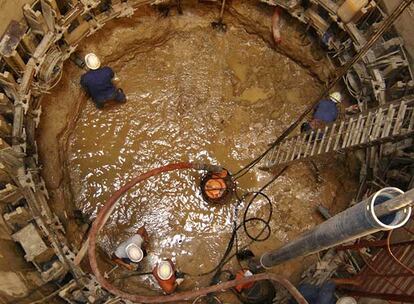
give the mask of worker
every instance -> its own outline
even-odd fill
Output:
[[[147,254],[146,250],[148,243],[148,234],[146,230],[144,225],[138,229],[136,234],[120,244],[114,252],[113,261],[118,264],[129,270],[136,270],[139,266],[139,264],[142,260]]]
[[[338,115],[338,110],[337,106],[341,101],[342,97],[340,92],[334,92],[330,94],[328,99],[323,99],[319,101],[314,110],[311,122],[304,122],[301,127],[301,132],[308,132],[320,128],[324,128],[328,124],[333,122],[337,119]]]
[[[336,300],[334,295],[336,287],[335,283],[332,281],[325,281],[321,286],[317,286],[312,284],[306,283],[299,285],[298,290],[301,294],[306,300],[310,304],[335,304]],[[288,304],[297,304],[296,300],[291,299]]]
[[[113,71],[110,67],[100,67],[101,63],[98,57],[94,53],[90,53],[85,56],[85,63],[89,70],[89,71],[82,75],[80,83],[85,90],[92,99],[95,104],[97,108],[102,109],[105,103],[109,101],[115,101],[119,103],[123,103],[126,102],[126,97],[122,90],[123,89],[117,89],[111,80],[119,80],[115,75]]]

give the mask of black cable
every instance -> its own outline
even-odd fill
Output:
[[[216,267],[206,272],[194,275],[199,277],[215,273],[211,282],[217,280],[221,272],[222,267],[226,264],[242,250],[246,249],[254,242],[261,242],[266,240],[270,237],[271,233],[270,221],[273,213],[273,206],[270,199],[263,191],[285,172],[288,166],[285,166],[267,183],[257,191],[249,192],[244,193],[241,197],[235,192],[237,203],[235,207],[235,217],[233,231],[223,256]],[[247,218],[248,212],[253,203],[259,195],[264,196],[269,205],[269,215],[266,220],[257,217]],[[242,228],[250,240],[246,245],[245,245],[240,248],[236,248],[236,253],[230,255],[232,249],[237,238],[237,231]],[[252,221],[260,221],[265,225],[256,236],[252,236],[248,231],[247,225],[245,224]],[[247,205],[244,212],[242,223],[237,226],[238,209],[244,200],[251,194],[254,194]],[[260,238],[265,231],[268,230],[268,234],[264,237]],[[186,275],[193,276],[192,274],[186,273]]]

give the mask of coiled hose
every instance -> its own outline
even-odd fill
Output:
[[[109,218],[114,209],[117,202],[122,195],[137,184],[151,177],[159,175],[162,173],[177,170],[193,169],[198,170],[221,171],[220,167],[188,162],[181,162],[167,165],[151,170],[132,179],[114,193],[107,201],[103,208],[99,211],[95,220],[92,225],[89,235],[89,242],[88,255],[91,268],[97,280],[101,286],[111,293],[122,298],[133,302],[146,303],[164,303],[182,301],[193,299],[199,296],[203,296],[210,293],[221,292],[237,285],[262,280],[271,280],[285,287],[296,300],[300,304],[306,304],[308,303],[298,291],[286,278],[273,274],[264,273],[245,278],[238,280],[234,280],[197,290],[181,292],[172,295],[160,296],[145,296],[127,293],[112,285],[109,281],[105,279],[98,266],[96,255],[96,242],[98,234]]]

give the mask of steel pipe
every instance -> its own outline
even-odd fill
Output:
[[[411,215],[411,205],[414,201],[414,192],[413,190],[404,195],[400,189],[388,187],[377,192],[367,199],[340,213],[334,216],[318,226],[302,235],[297,239],[276,250],[265,253],[259,258],[251,262],[250,267],[252,271],[257,272],[274,266],[300,256],[306,256],[373,233],[383,230],[389,230],[399,228],[406,224]],[[386,206],[394,206],[398,204],[400,207],[397,212],[395,208],[389,208]],[[376,214],[377,208],[381,211],[380,215]],[[388,213],[382,210],[390,210]],[[401,204],[402,200],[406,204]]]

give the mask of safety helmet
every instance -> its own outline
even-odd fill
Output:
[[[168,261],[161,261],[158,265],[157,269],[157,273],[158,277],[162,280],[166,280],[170,279],[173,275],[174,271],[171,265]]]
[[[336,103],[340,103],[342,98],[341,93],[339,92],[334,92],[329,95],[330,99]]]
[[[101,64],[100,59],[93,53],[88,53],[85,57],[85,63],[88,68],[92,70],[95,70],[99,68]]]
[[[128,245],[127,245],[125,249],[128,257],[132,262],[137,263],[141,261],[143,259],[144,255],[144,254],[141,248],[135,244],[133,243]]]

